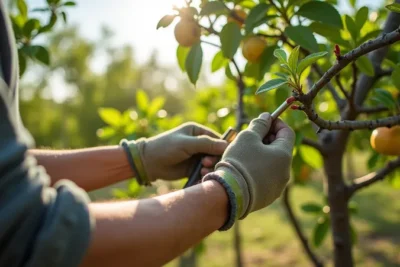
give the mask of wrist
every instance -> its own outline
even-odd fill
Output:
[[[229,202],[228,213],[228,217],[225,223],[219,230],[224,231],[230,229],[237,220],[243,218],[249,204],[249,195],[246,182],[244,180],[241,176],[238,176],[230,170],[224,167],[220,167],[215,171],[206,175],[203,179],[203,182],[211,180],[214,180],[220,183],[225,190],[228,196]]]
[[[151,184],[149,178],[145,169],[144,164],[139,146],[142,141],[137,142],[133,140],[127,141],[129,140],[123,139],[120,141],[120,145],[124,150],[126,155],[130,166],[133,172],[136,173],[136,178],[139,184],[141,185],[150,186]]]

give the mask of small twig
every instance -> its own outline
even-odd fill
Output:
[[[379,106],[375,107],[360,107],[356,108],[356,112],[359,114],[363,113],[364,114],[372,114],[386,111],[390,110],[387,107],[383,106]]]
[[[382,180],[388,175],[393,172],[396,168],[400,167],[400,157],[398,157],[398,158],[387,163],[386,166],[377,171],[366,175],[360,178],[354,180],[354,183],[350,186],[349,187],[349,198],[357,191],[370,185],[378,181]]]
[[[353,110],[355,110],[355,107],[354,98],[357,86],[357,84],[358,70],[356,65],[354,62],[351,64],[352,70],[352,75],[353,79],[352,80],[352,86],[349,101],[350,108]]]
[[[276,38],[281,39],[282,37],[283,36],[279,34],[279,35],[268,34],[262,33],[257,33],[257,36],[261,36],[269,38]]]
[[[211,42],[201,39],[201,42],[215,47],[220,48],[221,48],[221,46],[217,44]]]
[[[330,68],[321,78],[321,79],[314,84],[309,93],[308,93],[302,97],[304,102],[309,103],[311,102],[322,88],[338,73],[349,64],[361,56],[366,54],[370,52],[394,43],[400,40],[400,28],[397,28],[395,31],[385,34],[373,40],[368,41],[344,55],[342,56],[340,61]]]
[[[302,144],[315,148],[317,150],[322,154],[324,154],[324,150],[325,151],[323,146],[319,143],[318,142],[307,138],[303,138],[302,140]]]
[[[269,2],[282,16],[285,21],[288,25],[291,25],[291,23],[290,19],[287,15],[283,7],[281,10],[274,2],[273,0],[269,0]]]
[[[200,25],[200,27],[212,34],[219,35],[219,32],[215,30],[211,27],[207,27],[203,25]]]
[[[339,88],[347,100],[349,100],[350,97],[347,91],[345,90],[343,85],[340,80],[340,73],[338,73],[335,78],[336,80],[336,82]]]
[[[400,124],[400,115],[388,117],[387,118],[370,120],[360,121],[352,120],[348,120],[332,121],[323,119],[311,108],[304,106],[303,110],[306,114],[310,120],[320,127],[320,130],[324,129],[331,130],[344,130],[369,129],[371,130],[380,127],[389,127]]]
[[[304,250],[309,258],[314,264],[317,267],[323,267],[323,263],[320,260],[312,250],[309,244],[307,239],[302,231],[301,227],[291,207],[290,200],[289,201],[290,188],[291,190],[290,185],[289,186],[288,184],[283,193],[283,203],[287,213],[290,221],[297,235],[300,240]]]
[[[382,70],[384,69],[378,69],[380,70],[376,71],[376,73],[375,77],[379,79],[379,78],[387,76],[390,76],[392,74],[393,70],[394,69],[388,69]]]
[[[344,108],[346,103],[345,100],[340,97],[335,88],[330,81],[327,84],[327,87],[329,91],[334,99],[337,105],[340,110]],[[323,70],[316,64],[313,64],[312,66],[315,71],[322,77],[324,74]],[[309,55],[309,52],[308,53]]]

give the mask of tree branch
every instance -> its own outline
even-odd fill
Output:
[[[306,138],[303,138],[302,140],[302,144],[315,148],[317,150],[322,154],[324,154],[324,149],[322,145],[316,141]]]
[[[393,172],[396,168],[400,167],[400,157],[398,157],[398,158],[387,163],[385,167],[382,168],[376,172],[371,173],[364,176],[355,180],[353,184],[349,187],[349,197],[351,197],[355,192],[372,184],[378,181],[382,180],[388,175]]]
[[[331,79],[345,67],[352,62],[361,56],[366,54],[370,52],[389,45],[394,43],[400,40],[400,28],[398,28],[390,33],[385,34],[373,40],[368,41],[351,51],[341,57],[341,59],[324,74],[319,81],[314,84],[309,93],[303,96],[301,102],[310,103],[315,97],[318,93]]]
[[[339,96],[331,82],[327,82],[327,87],[335,101],[337,105],[340,110],[345,107],[346,102]],[[322,69],[319,66],[315,64],[312,65],[312,66],[317,73],[318,73],[322,78],[324,74]],[[307,56],[307,53],[310,54],[307,50],[306,53]]]
[[[375,107],[358,107],[356,110],[358,114],[364,113],[365,114],[372,114],[381,112],[388,111],[388,108],[384,106],[377,106]]]
[[[335,76],[336,82],[339,88],[347,100],[349,100],[350,97],[347,91],[345,90],[343,85],[340,80],[340,73],[339,73]]]
[[[290,184],[289,186],[288,184],[283,193],[283,203],[287,213],[290,221],[297,235],[300,240],[304,250],[309,258],[314,264],[315,266],[319,267],[323,267],[323,263],[320,260],[315,254],[312,250],[308,243],[307,239],[303,233],[299,223],[292,210],[289,198],[290,190]]]
[[[369,129],[371,130],[380,127],[389,127],[400,124],[400,115],[379,119],[361,121],[351,120],[344,120],[336,121],[324,120],[311,108],[304,107],[302,108],[310,120],[320,127],[320,130],[324,129],[331,130],[344,130]]]

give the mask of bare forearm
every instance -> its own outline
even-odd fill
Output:
[[[216,181],[207,181],[202,184],[154,198],[145,200],[121,202],[90,204],[90,210],[96,218],[96,227],[88,253],[82,266],[161,266],[179,255],[222,226],[228,215],[228,198],[224,188]]]
[[[73,181],[79,186],[88,191],[100,188],[129,178],[134,176],[122,147],[116,146],[100,147],[83,149],[69,150],[28,150],[38,161],[38,164],[44,166],[51,179],[52,184],[61,179],[68,179]]]

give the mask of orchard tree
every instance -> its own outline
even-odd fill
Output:
[[[156,28],[168,27],[175,20],[174,36],[179,45],[176,52],[179,66],[187,75],[191,82],[195,85],[202,68],[204,45],[210,45],[219,49],[212,61],[212,72],[223,68],[227,78],[234,81],[237,87],[236,118],[236,127],[239,131],[255,114],[253,108],[246,106],[246,97],[259,97],[261,93],[266,93],[266,101],[272,97],[279,99],[262,111],[271,111],[288,97],[294,97],[297,101],[282,117],[296,131],[296,145],[294,150],[292,170],[294,178],[283,193],[283,203],[292,224],[308,256],[315,266],[323,266],[322,261],[312,250],[323,242],[328,233],[332,233],[334,266],[353,266],[352,246],[355,240],[355,230],[351,225],[351,216],[355,210],[351,200],[352,196],[366,187],[386,178],[395,186],[400,185],[400,175],[395,171],[400,165],[400,117],[399,101],[400,79],[400,45],[396,42],[400,40],[400,1],[388,3],[376,10],[357,5],[356,0],[349,0],[351,8],[347,14],[339,14],[336,1],[280,0],[258,1],[249,0],[223,1],[187,1],[184,7],[175,7],[171,13],[161,18]],[[309,172],[322,166],[324,170],[324,203],[307,203],[302,206],[303,210],[317,215],[311,245],[303,232],[290,204],[290,191],[292,186],[306,182]],[[345,179],[343,168],[344,156],[353,152],[369,150],[368,169],[373,172],[360,178]],[[235,228],[237,265],[241,266],[239,229],[237,223]],[[245,67],[241,69],[238,60],[239,52],[246,60]]]

